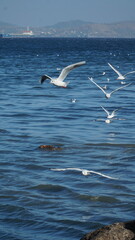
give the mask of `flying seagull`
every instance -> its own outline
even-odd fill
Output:
[[[54,168],[53,170],[53,168],[50,170],[55,171],[71,171],[69,170],[74,171],[79,171],[83,174],[82,175],[86,176],[91,174],[91,173],[99,175],[106,178],[113,179],[117,179],[109,176],[95,171],[83,169],[77,168],[64,168],[58,169],[60,168]]]
[[[118,111],[118,109],[113,110],[111,113],[106,109],[102,106],[101,106],[104,111],[106,112],[108,120],[109,119],[110,119],[116,116],[116,111]]]
[[[47,75],[43,75],[41,78],[40,83],[41,81],[41,85],[46,79],[50,79],[50,83],[51,83],[57,86],[66,88],[69,82],[64,82],[65,77],[66,78],[70,71],[77,67],[79,67],[87,63],[84,61],[82,61],[74,64],[72,64],[70,65],[62,69],[62,70],[59,76],[57,77],[59,78],[53,78]]]
[[[90,81],[94,83],[100,90],[101,88],[101,90],[105,95],[106,98],[109,99],[113,93],[121,89],[127,87],[125,86],[129,86],[131,83],[125,85],[116,89],[109,93],[108,93],[100,86],[92,79],[94,78],[90,78],[88,77]]]
[[[125,76],[132,73],[135,73],[135,71],[132,71],[127,73],[123,75],[109,63],[107,64],[116,72],[118,76],[117,80],[123,80],[127,77]]]

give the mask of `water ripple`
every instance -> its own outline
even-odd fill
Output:
[[[1,120],[0,133],[0,164],[1,168],[0,177],[1,190],[0,195],[0,211],[1,215],[0,240],[31,240],[35,239],[46,240],[55,239],[76,240],[81,238],[86,233],[107,224],[114,222],[134,219],[135,186],[134,185],[135,165],[134,161],[135,149],[134,119],[135,111],[133,98],[135,90],[133,78],[129,75],[126,82],[132,81],[132,85],[114,95],[108,100],[104,98],[103,93],[87,80],[89,76],[94,77],[95,81],[103,86],[107,84],[109,90],[120,86],[113,71],[108,67],[107,62],[120,67],[124,73],[134,69],[135,55],[135,39],[0,39],[0,75],[1,79],[0,98],[0,116]],[[59,71],[56,69],[81,60],[86,60],[87,64],[73,71],[67,76],[70,83],[69,88],[65,89],[58,88],[47,82],[41,85],[39,81],[41,75],[45,73],[51,76],[58,75]],[[96,171],[117,178],[112,180],[96,175],[83,176],[80,172],[52,172],[51,168],[78,168]],[[109,124],[105,123],[106,116],[100,105],[111,111],[118,108],[117,119]],[[40,145],[49,145],[53,148],[41,149]],[[71,99],[76,99],[75,103]],[[56,147],[60,147],[59,152]],[[107,74],[102,75],[103,71]],[[106,82],[108,77],[110,81]]]

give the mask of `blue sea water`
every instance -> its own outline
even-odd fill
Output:
[[[115,72],[108,66],[108,62],[117,68],[123,74],[135,70],[135,39],[35,39],[0,39],[0,160],[0,239],[5,240],[51,240],[55,239],[68,240],[78,240],[85,234],[107,224],[111,224],[115,222],[133,220],[135,209],[135,132],[134,124],[135,114],[134,98],[135,94],[135,74],[127,75],[125,82],[131,85],[114,93],[110,99],[106,99],[102,91],[95,86],[87,77],[91,77],[102,86],[107,86],[107,91],[111,91],[116,88],[122,86]],[[59,88],[46,81],[41,85],[39,81],[42,75],[58,76],[62,68],[68,65],[80,61],[86,61],[86,65],[74,69],[67,77],[66,81],[71,81],[67,88]],[[112,177],[117,179],[110,179],[94,174],[85,177],[78,171],[52,171],[51,168],[78,168],[92,170]],[[109,124],[105,123],[106,115],[100,105],[111,111],[118,108],[116,119]],[[39,149],[39,145],[52,145],[60,148],[60,150]],[[77,99],[73,103],[72,99]]]

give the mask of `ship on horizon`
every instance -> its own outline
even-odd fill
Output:
[[[28,26],[26,31],[23,32],[22,35],[31,36],[33,36],[34,35],[33,31],[29,29],[29,26]]]
[[[26,30],[21,33],[16,33],[4,34],[3,37],[8,38],[25,38],[34,36],[34,34],[32,30],[31,31],[29,27],[27,27],[27,30]]]

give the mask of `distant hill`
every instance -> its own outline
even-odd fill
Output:
[[[134,38],[135,36],[135,22],[129,22],[131,21],[123,22],[119,22],[108,24],[93,23],[89,22],[79,21],[71,21],[67,22],[64,22],[56,24],[48,28],[53,35],[53,31],[57,31],[56,32],[55,34],[66,37],[70,36],[73,37],[77,36],[78,37],[107,37],[126,38]],[[46,27],[45,30],[47,30]]]
[[[51,27],[60,28],[58,29],[63,28],[75,28],[80,27],[86,24],[87,24],[87,22],[79,20],[74,20],[70,21],[62,22],[57,23]]]
[[[34,32],[34,36],[43,37],[73,37],[100,38],[135,38],[135,21],[116,22],[114,23],[109,24],[97,23],[88,22],[77,20],[73,21],[61,22],[51,26],[40,27],[36,28],[32,27],[30,29]],[[4,33],[15,34],[20,33],[26,30],[23,26],[21,27],[7,23],[0,22],[0,33]]]
[[[12,33],[19,33],[19,32],[23,30],[21,29],[25,29],[23,27],[19,27],[16,25],[15,25],[8,23],[0,21],[0,33],[6,34],[9,33],[9,34]]]

